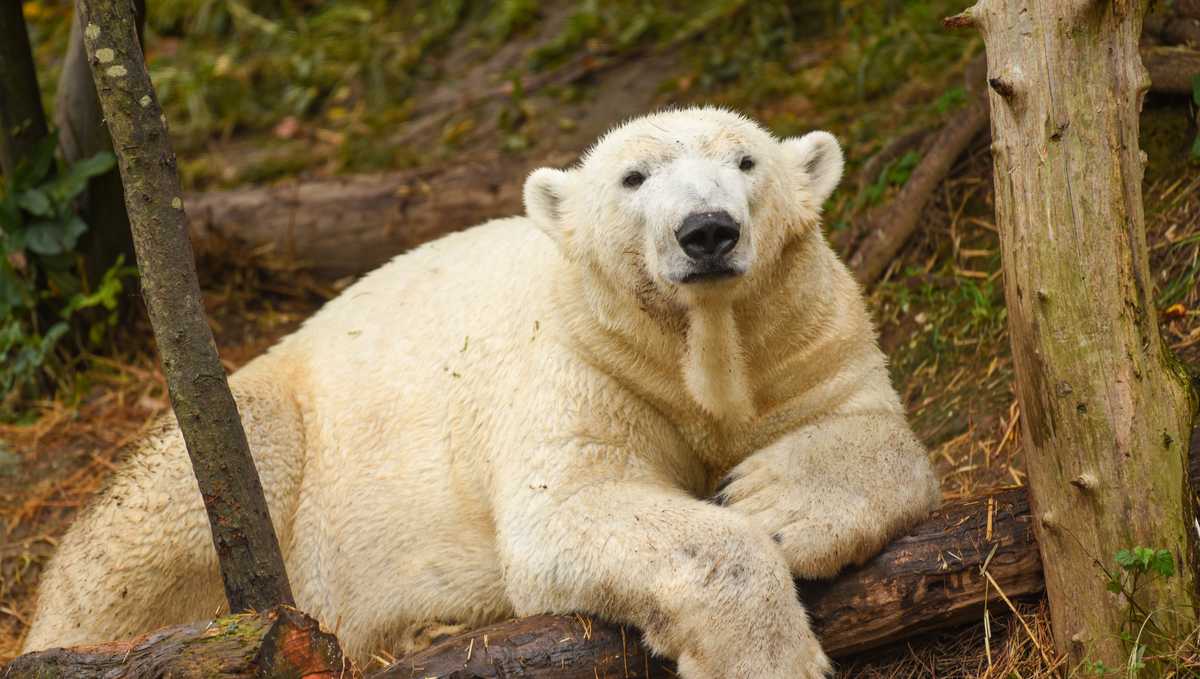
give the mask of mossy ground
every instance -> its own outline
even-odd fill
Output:
[[[147,49],[151,71],[168,116],[187,184],[193,189],[292,179],[296,176],[409,168],[456,162],[482,152],[537,158],[578,150],[614,121],[660,104],[713,102],[745,110],[782,135],[822,128],[835,132],[848,149],[847,183],[827,209],[830,230],[845,229],[864,209],[894,196],[914,158],[895,163],[882,179],[856,177],[863,164],[890,141],[915,129],[939,125],[965,103],[962,69],[983,48],[976,36],[944,31],[939,18],[963,9],[959,0],[850,0],[839,3],[718,0],[690,3],[504,1],[488,5],[460,2],[166,0],[152,4]],[[897,386],[943,480],[947,497],[1023,483],[1019,414],[1015,405],[987,143],[981,140],[954,168],[925,211],[920,230],[868,295]],[[0,656],[14,655],[30,614],[38,572],[68,521],[110,472],[120,450],[168,408],[145,322],[134,320],[121,348],[95,360],[79,394],[33,405],[40,414],[32,424],[0,428],[0,528]],[[1150,159],[1145,185],[1147,228],[1164,337],[1188,364],[1200,365],[1200,171],[1188,155],[1195,131],[1186,102],[1151,98],[1142,117],[1142,144]],[[337,292],[341,284],[315,279],[267,256],[231,248],[207,254],[200,262],[206,301],[224,358],[231,369],[254,357]],[[1000,604],[990,609],[990,640],[983,624],[847,666],[845,677],[1038,677],[1051,672],[1039,649],[1049,645],[1045,611],[1029,601],[1023,611],[1034,638]],[[67,32],[69,2],[26,2],[48,99]]]

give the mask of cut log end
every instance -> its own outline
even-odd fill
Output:
[[[291,676],[315,679],[340,677],[350,669],[334,636],[321,630],[316,621],[295,609],[281,606],[264,613],[231,615],[212,621],[166,628],[131,640],[31,653],[17,658],[0,672],[3,679],[119,679],[127,677],[170,676],[234,679],[269,676]]]

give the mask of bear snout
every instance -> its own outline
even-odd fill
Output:
[[[689,270],[678,279],[682,284],[737,276],[740,272],[729,256],[739,242],[741,232],[740,225],[725,211],[695,212],[685,218],[675,233],[675,238],[690,262]]]
[[[686,217],[676,232],[676,239],[684,251],[691,259],[699,261],[712,261],[723,257],[733,250],[740,237],[740,226],[726,211],[695,212]]]

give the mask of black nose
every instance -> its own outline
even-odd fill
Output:
[[[686,217],[676,233],[676,238],[683,250],[690,258],[698,260],[724,256],[734,248],[739,240],[740,230],[738,223],[725,211],[694,213]]]

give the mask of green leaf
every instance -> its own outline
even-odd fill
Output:
[[[103,151],[88,158],[79,161],[71,165],[46,188],[58,203],[65,203],[79,194],[86,188],[88,180],[92,177],[106,172],[114,166],[115,158],[111,152]]]
[[[1175,567],[1172,553],[1166,549],[1159,549],[1153,556],[1150,566],[1151,570],[1166,578],[1172,577],[1175,573]]]
[[[30,227],[26,235],[26,245],[33,252],[43,255],[52,255],[62,253],[66,248],[58,237],[59,228],[56,222],[37,222]]]
[[[26,234],[26,246],[32,251],[41,255],[56,255],[73,249],[78,239],[87,229],[86,224],[78,217],[73,215],[65,219],[57,221],[46,221],[38,222],[30,226]]]
[[[1193,101],[1196,106],[1200,106],[1200,74],[1198,74],[1193,76],[1192,81],[1192,87]]]
[[[1106,584],[1106,589],[1110,592],[1116,594],[1120,594],[1122,591],[1122,586],[1119,580],[1114,578],[1109,580]]]
[[[1134,566],[1136,559],[1133,553],[1127,549],[1123,549],[1116,552],[1115,559],[1118,565],[1127,570]]]
[[[53,206],[50,200],[42,190],[36,188],[32,188],[21,192],[16,197],[17,204],[25,211],[36,216],[43,217],[51,217],[53,214]]]
[[[1137,547],[1134,551],[1135,558],[1141,570],[1146,571],[1149,569],[1151,561],[1155,558],[1155,554],[1154,550],[1146,547]]]
[[[934,108],[938,113],[943,114],[958,107],[967,100],[967,91],[962,87],[953,87],[945,92],[934,101]]]

